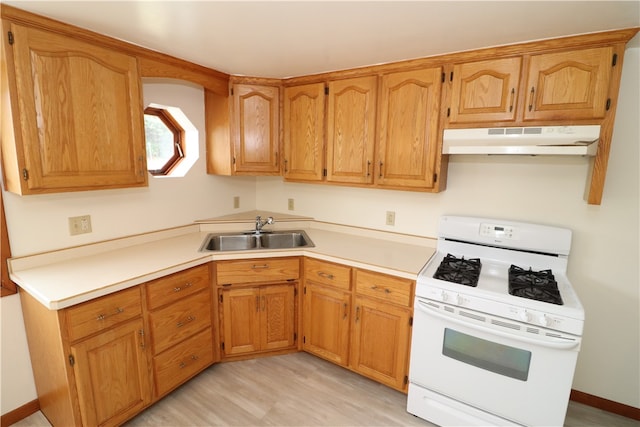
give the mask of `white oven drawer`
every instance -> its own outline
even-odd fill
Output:
[[[480,320],[482,313],[477,314],[478,319],[474,319],[474,313],[460,313],[460,309],[438,302],[433,302],[417,297],[415,301],[410,370],[411,383],[508,420],[525,425],[563,425],[580,342],[579,338],[572,340],[545,336],[531,336]]]

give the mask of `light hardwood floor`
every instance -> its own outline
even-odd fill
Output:
[[[127,423],[125,427],[144,426],[430,426],[434,425],[406,413],[406,395],[306,353],[297,353],[288,355],[262,358],[214,365]],[[603,426],[638,427],[640,423],[631,419],[608,413],[574,402],[570,402],[565,427]],[[13,425],[21,427],[50,426],[43,415],[39,412]]]

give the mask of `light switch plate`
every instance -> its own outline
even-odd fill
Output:
[[[84,216],[70,217],[68,218],[69,226],[69,231],[70,235],[75,235],[88,233],[92,233],[91,216],[89,215],[82,215]]]
[[[240,197],[238,196],[234,196],[233,201],[233,208],[236,209],[240,207]]]
[[[288,201],[288,210],[293,211],[294,209],[294,200],[293,198],[289,198]]]
[[[386,214],[386,225],[394,226],[395,224],[395,212],[393,211],[387,211]]]

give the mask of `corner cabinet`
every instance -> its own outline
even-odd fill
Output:
[[[270,258],[232,261],[220,261],[216,263],[216,271],[220,319],[220,346],[223,359],[236,358],[250,355],[297,351],[297,288],[299,276],[299,258]]]
[[[248,84],[235,82],[230,85],[229,94],[224,95],[205,90],[205,108],[207,135],[207,173],[219,175],[280,175],[280,94],[279,83],[274,85],[258,84]]]
[[[3,104],[2,143],[3,165],[7,190],[19,194],[33,194],[142,186],[147,185],[146,161],[140,77],[136,57],[68,36],[3,21],[3,51],[2,92]]]

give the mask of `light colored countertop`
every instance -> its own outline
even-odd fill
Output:
[[[192,225],[78,247],[23,257],[14,258],[9,261],[11,278],[24,290],[50,309],[57,310],[105,295],[188,268],[212,261],[227,259],[242,259],[289,256],[307,256],[416,280],[418,273],[434,252],[435,241],[428,238],[398,234],[318,222],[310,218],[274,213],[259,213],[263,217],[272,216],[277,219],[273,229],[304,229],[316,247],[287,250],[262,250],[215,252],[199,252],[200,247],[209,232],[245,231],[252,228],[256,211],[239,214],[199,221]]]

